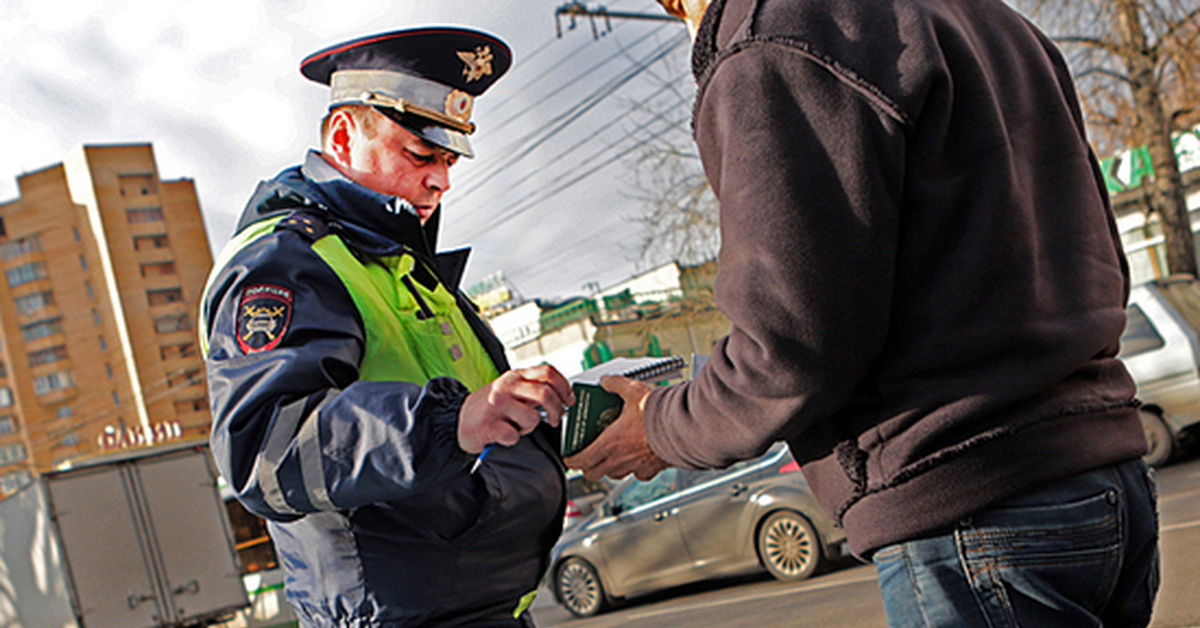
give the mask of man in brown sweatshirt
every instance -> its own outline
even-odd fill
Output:
[[[759,454],[777,440],[787,440],[820,503],[844,526],[853,552],[875,561],[891,626],[1024,626],[1147,625],[1157,587],[1157,530],[1152,478],[1140,459],[1145,447],[1133,382],[1117,356],[1129,278],[1098,164],[1089,146],[1068,67],[1044,33],[997,0],[659,0],[669,11],[685,19],[694,36],[693,69],[698,85],[693,129],[706,173],[721,204],[721,247],[715,300],[733,326],[691,382],[656,390],[618,377],[605,382],[627,399],[625,414],[591,447],[566,463],[594,475],[651,477],[667,465],[693,468],[721,467]]]

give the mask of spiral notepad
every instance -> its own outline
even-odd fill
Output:
[[[636,358],[618,357],[569,378],[572,383],[598,384],[601,377],[607,375],[622,375],[630,378],[652,383],[669,379],[674,376],[686,366],[686,361],[680,356],[667,356],[665,357],[646,357]]]
[[[607,375],[621,375],[650,383],[665,381],[674,377],[687,365],[684,359],[678,356],[642,358],[616,358],[570,378],[577,402],[568,411],[562,427],[562,456],[569,456],[579,452],[589,444],[620,415],[623,404],[621,397],[603,390],[599,385],[600,377]]]

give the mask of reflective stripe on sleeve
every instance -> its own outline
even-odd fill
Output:
[[[280,514],[291,515],[303,514],[287,503],[279,481],[278,470],[281,462],[295,438],[300,456],[301,474],[306,494],[314,507],[320,510],[337,510],[329,498],[324,482],[323,463],[320,453],[319,432],[319,409],[340,391],[331,388],[318,405],[305,417],[303,413],[307,400],[302,399],[282,407],[277,416],[266,446],[260,455],[258,480],[268,506]]]
[[[319,510],[332,511],[337,509],[330,499],[325,483],[323,459],[320,440],[319,429],[320,422],[317,410],[313,410],[297,435],[297,442],[304,486],[309,499],[312,505]],[[330,391],[326,399],[334,395],[337,391]]]
[[[268,506],[280,514],[291,515],[302,514],[287,503],[282,491],[277,473],[281,461],[286,453],[303,415],[305,400],[301,399],[281,408],[276,418],[266,445],[260,456],[257,475],[259,484]]]

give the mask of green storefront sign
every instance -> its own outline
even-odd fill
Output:
[[[1147,147],[1143,146],[1100,161],[1100,165],[1110,194],[1115,194],[1140,187],[1145,181],[1153,176],[1153,169],[1149,152]],[[1173,144],[1181,173],[1200,166],[1200,126],[1182,133],[1173,138]]]

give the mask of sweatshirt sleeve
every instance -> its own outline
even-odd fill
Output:
[[[446,473],[462,470],[472,459],[456,444],[457,412],[469,391],[459,381],[442,377],[426,383],[358,380],[358,369],[365,342],[364,326],[351,297],[334,272],[293,232],[277,232],[252,243],[216,272],[202,306],[208,332],[207,372],[213,417],[212,452],[220,470],[245,506],[264,518],[286,521],[317,511],[352,509],[366,504],[398,499],[426,489]]]
[[[653,391],[646,405],[645,428],[650,447],[667,462],[689,468],[718,467],[762,453],[775,440],[797,437],[818,422],[831,421],[882,352],[889,321],[904,164],[903,124],[894,109],[848,72],[790,44],[754,41],[718,62],[701,85],[695,112],[696,138],[707,176],[720,202],[721,245],[715,295],[717,306],[732,320],[731,334],[717,342],[705,367],[690,382]]]

